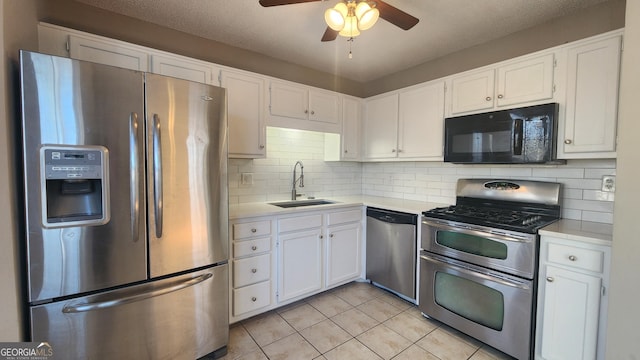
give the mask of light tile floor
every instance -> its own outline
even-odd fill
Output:
[[[512,359],[506,355],[437,321],[425,318],[415,305],[367,283],[354,282],[232,325],[227,355],[222,359],[229,360],[236,359],[249,360],[268,359],[275,360],[280,359],[359,360],[383,359],[406,360],[424,359],[429,360],[469,360]]]

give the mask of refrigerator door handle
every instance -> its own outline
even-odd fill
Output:
[[[163,230],[163,203],[162,174],[161,133],[160,120],[157,114],[154,114],[153,119],[153,166],[154,190],[155,212],[155,226],[156,238],[161,238]]]
[[[131,229],[134,243],[138,241],[139,231],[139,207],[140,203],[139,180],[139,158],[138,135],[138,113],[132,112],[129,119],[129,124],[130,136],[129,140],[130,144],[130,166],[131,170],[130,175],[130,189],[131,223]]]
[[[62,312],[65,313],[77,313],[86,312],[120,306],[132,303],[163,295],[190,287],[196,285],[213,277],[213,273],[206,273],[178,283],[172,282],[164,287],[156,289],[152,291],[144,292],[123,297],[114,297],[113,299],[92,303],[84,303],[67,305],[63,307]]]

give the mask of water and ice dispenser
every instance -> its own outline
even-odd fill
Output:
[[[51,146],[47,145],[40,148],[42,187],[42,222],[44,227],[51,228],[74,226],[102,225],[108,223],[110,218],[109,199],[108,150],[101,146]]]

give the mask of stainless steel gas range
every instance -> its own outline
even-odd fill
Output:
[[[538,230],[560,218],[560,183],[519,180],[461,179],[457,182],[456,205],[423,212],[421,243],[419,309],[426,315],[451,326],[505,353],[520,359],[532,358],[539,243]]]

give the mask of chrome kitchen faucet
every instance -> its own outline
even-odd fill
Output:
[[[297,194],[296,187],[296,183],[299,179],[299,187],[304,187],[304,167],[302,161],[298,161],[294,164],[293,173],[292,189],[291,196],[291,200],[296,200],[298,196],[300,196],[303,194]],[[296,178],[296,168],[299,163],[300,167],[300,176],[297,180]]]

